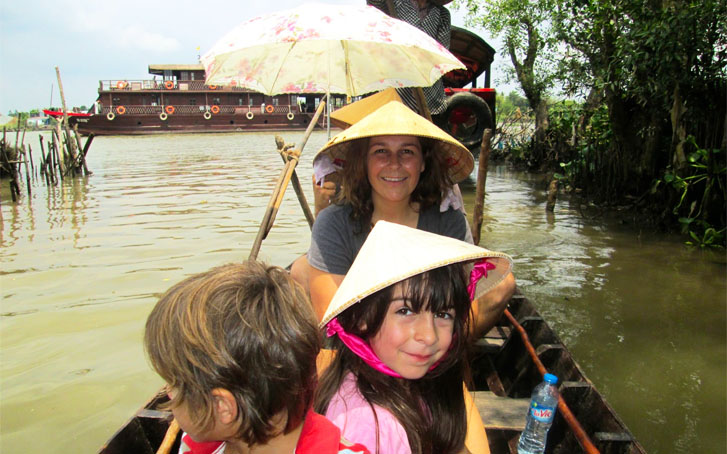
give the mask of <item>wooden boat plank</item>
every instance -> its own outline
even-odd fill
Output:
[[[490,429],[522,431],[525,426],[526,416],[530,400],[521,398],[517,399],[498,396],[491,392],[487,391],[476,391],[472,393],[477,408],[486,427]]]

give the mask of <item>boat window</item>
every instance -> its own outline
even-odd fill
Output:
[[[244,98],[240,97],[238,99],[238,104],[239,106],[243,106],[244,105],[243,103],[243,99]]]
[[[121,103],[121,102],[120,98],[116,97],[113,97],[112,102],[113,105],[120,105]]]
[[[219,105],[221,104],[220,99],[219,97],[216,97],[212,99],[212,104],[215,105]]]
[[[193,105],[191,106],[197,105],[196,98],[190,98],[189,101],[189,105]]]

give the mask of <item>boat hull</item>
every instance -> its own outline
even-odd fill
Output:
[[[86,135],[134,135],[180,133],[205,133],[281,130],[305,130],[308,126],[313,117],[313,113],[300,113],[295,115],[279,114],[261,114],[249,116],[244,114],[225,114],[209,115],[209,120],[202,115],[168,115],[163,120],[158,114],[138,115],[113,115],[111,120],[107,115],[98,114],[85,117],[73,117],[69,119],[71,124],[77,124],[79,133]],[[317,127],[322,128],[324,124],[320,121]]]

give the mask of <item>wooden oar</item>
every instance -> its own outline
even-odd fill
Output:
[[[252,260],[256,259],[262,242],[271,228],[288,184],[298,162],[298,157],[302,151],[316,124],[325,107],[326,102],[322,101],[319,105],[305,133],[299,149],[289,153],[289,159],[281,173],[275,188],[272,193],[257,235],[250,252],[249,259]]]
[[[487,174],[490,149],[490,143],[492,131],[489,127],[484,131],[479,158],[478,175],[477,180],[474,211],[473,216],[473,243],[478,246],[480,242],[481,228],[483,220],[483,207],[485,191],[485,186]]]
[[[311,230],[315,219],[313,214],[307,201],[298,177],[294,169],[291,178],[291,183],[294,189],[306,219]],[[294,147],[291,145],[286,145],[284,139],[279,136],[275,136],[276,144],[280,153],[284,163],[287,163],[288,159],[288,148]]]

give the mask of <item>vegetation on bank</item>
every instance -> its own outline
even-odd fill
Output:
[[[511,159],[535,169],[554,172],[568,188],[577,189],[584,197],[603,206],[628,207],[643,220],[668,228],[680,227],[693,245],[725,247],[727,216],[727,133],[727,4],[722,0],[686,1],[598,0],[492,0],[488,1],[456,0],[454,6],[466,8],[470,26],[480,26],[503,39],[502,55],[512,63],[510,78],[518,82],[529,108],[518,112],[531,120],[533,128],[529,141],[508,146]],[[512,119],[500,111],[497,116],[506,122]]]

